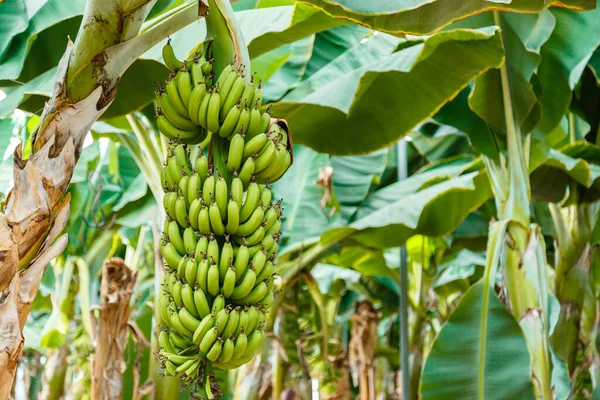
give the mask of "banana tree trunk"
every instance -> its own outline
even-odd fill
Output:
[[[58,400],[62,399],[65,391],[65,380],[67,373],[68,366],[67,357],[69,353],[69,346],[66,344],[52,351],[45,364],[44,375],[44,379],[42,389],[41,398],[48,400]]]
[[[59,236],[66,225],[69,214],[69,197],[65,195],[77,161],[81,153],[83,142],[91,126],[110,105],[115,97],[118,81],[127,68],[143,53],[169,35],[198,19],[207,10],[203,3],[194,3],[140,34],[142,23],[157,0],[143,0],[124,2],[113,0],[88,0],[80,30],[74,45],[70,41],[58,67],[55,86],[52,97],[46,104],[36,131],[32,136],[32,156],[24,158],[22,145],[15,150],[13,171],[14,187],[7,197],[5,216],[0,214],[0,329],[0,400],[9,397],[19,357],[24,345],[23,328],[46,265],[66,248],[67,236]]]
[[[350,367],[354,378],[359,381],[359,400],[375,400],[375,350],[378,336],[377,331],[378,313],[369,301],[362,301],[357,304],[354,312],[351,317],[352,321],[352,328],[351,337],[349,345],[349,357]]]
[[[92,398],[102,400],[122,399],[122,374],[127,364],[124,359],[124,354],[127,344],[129,328],[130,302],[137,277],[137,273],[130,270],[121,258],[112,258],[105,261],[102,268],[102,273],[100,315],[96,338],[96,343],[92,366]]]

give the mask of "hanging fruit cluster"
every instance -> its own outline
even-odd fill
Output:
[[[267,112],[261,112],[262,98],[261,85],[245,79],[242,67],[233,63],[227,66],[214,82],[210,47],[185,62],[178,61],[168,43],[163,50],[163,57],[171,72],[164,89],[157,90],[157,124],[160,131],[171,140],[167,162],[161,173],[161,180],[165,191],[164,204],[166,215],[161,243],[161,249],[167,271],[158,305],[163,326],[158,338],[160,347],[158,355],[162,359],[167,374],[179,377],[186,382],[206,382],[206,392],[211,392],[211,380],[203,378],[207,367],[226,369],[236,368],[252,359],[258,351],[263,340],[266,315],[274,300],[275,284],[275,255],[279,246],[282,214],[281,201],[274,201],[268,184],[280,179],[292,163],[291,143],[285,122],[272,119]],[[215,135],[227,144],[225,154],[214,152]],[[221,155],[224,172],[217,169],[214,160]],[[189,151],[194,144],[199,144],[200,152]],[[207,156],[203,151],[204,147],[210,150]]]

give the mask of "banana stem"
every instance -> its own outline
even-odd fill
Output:
[[[325,362],[328,363],[329,333],[328,331],[327,314],[324,303],[323,296],[319,289],[316,281],[312,275],[308,273],[301,273],[310,294],[317,308],[319,315],[322,342],[321,351],[322,357]]]

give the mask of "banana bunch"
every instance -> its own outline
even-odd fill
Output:
[[[161,181],[165,193],[163,204],[166,214],[160,246],[166,269],[162,292],[157,304],[162,324],[158,339],[160,346],[158,353],[167,374],[178,377],[187,383],[205,381],[207,394],[213,389],[209,379],[205,379],[205,367],[234,369],[250,361],[258,351],[263,340],[267,313],[274,302],[278,279],[275,269],[275,257],[280,243],[283,212],[280,201],[274,201],[269,185],[282,177],[292,163],[292,145],[285,121],[272,119],[268,109],[261,113],[262,97],[261,83],[254,84],[254,76],[247,83],[242,69],[233,62],[224,69],[214,83],[210,46],[189,60],[178,61],[171,46],[167,45],[163,50],[163,59],[172,72],[163,89],[157,91],[157,124],[161,132],[171,140],[166,163],[161,172]],[[198,144],[201,149],[214,147],[208,157],[202,151],[192,158],[188,148],[189,144]],[[215,170],[215,157],[219,157],[220,171]],[[212,145],[214,134],[228,140],[219,139]]]
[[[192,59],[181,62],[175,56],[172,46],[168,43],[163,49],[163,58],[166,64],[172,71],[165,84],[165,88],[159,87],[157,91],[157,126],[161,133],[170,139],[189,144],[197,144],[205,141],[208,135],[208,131],[198,124],[198,110],[207,93],[207,88],[212,85],[212,60],[206,60],[203,54],[197,54]]]

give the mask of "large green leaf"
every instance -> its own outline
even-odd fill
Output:
[[[497,222],[490,228],[485,277],[465,294],[436,339],[426,360],[420,384],[421,399],[452,399],[456,398],[477,399],[534,399],[530,377],[531,373],[531,365],[529,351],[521,328],[512,315],[498,299],[494,291],[495,278],[503,246],[507,222]]]
[[[550,149],[547,161],[531,174],[531,184],[532,196],[538,200],[550,202],[560,202],[565,196],[569,187],[573,192],[579,184],[579,202],[592,202],[600,198],[600,149],[594,145],[586,142],[577,142],[563,147],[558,150]]]
[[[24,0],[7,0],[1,5],[0,20],[0,61],[3,58],[8,48],[13,37],[27,29],[28,23],[27,11]]]
[[[451,233],[466,217],[469,213],[478,208],[491,197],[491,193],[487,175],[484,171],[470,173],[438,183],[416,192],[389,198],[389,193],[383,193],[380,197],[379,192],[397,191],[394,186],[400,186],[405,182],[400,182],[387,189],[376,192],[371,199],[367,199],[367,205],[375,211],[369,213],[359,212],[359,219],[346,227],[330,229],[321,236],[322,242],[327,243],[335,242],[347,237],[359,241],[368,246],[384,248],[400,246],[411,236],[415,234],[422,234],[428,236],[440,236]],[[373,208],[373,203],[380,205]]]
[[[600,8],[584,13],[557,8],[551,11],[556,19],[556,26],[549,39],[541,48],[542,61],[538,70],[538,75],[543,87],[543,91],[540,98],[543,110],[542,118],[536,128],[547,134],[556,127],[567,110],[571,101],[572,91],[579,80],[587,63],[600,43]]]
[[[293,6],[288,6],[265,8],[240,12],[240,24],[249,45],[249,53],[252,58],[285,44],[294,42],[315,33],[348,23],[331,17],[320,10],[301,3],[297,3]]]
[[[351,21],[381,31],[393,33],[429,34],[457,20],[486,11],[494,9],[517,12],[539,12],[550,3],[543,0],[515,0],[511,1],[499,0],[463,0],[456,3],[443,0],[405,0],[392,2],[387,0],[364,1],[358,0],[301,0],[316,7],[337,18]],[[594,9],[596,0],[565,0],[559,3],[573,8]]]
[[[391,54],[382,54],[370,63],[355,68],[351,58],[337,65],[337,74],[334,68],[322,74],[329,78],[325,81],[320,73],[314,75],[281,101],[273,104],[273,113],[287,120],[294,134],[295,141],[320,151],[335,154],[353,154],[369,152],[390,144],[407,134],[417,124],[432,115],[472,80],[490,68],[498,67],[504,58],[498,30],[491,28],[479,31],[471,30],[457,30],[437,33],[424,42]],[[353,95],[340,96],[340,92]]]
[[[40,95],[50,97],[54,86],[54,81],[57,68],[55,67],[23,85],[12,87],[4,90],[7,96],[4,100],[0,101],[0,118],[5,118],[11,114],[24,100],[33,95]]]

